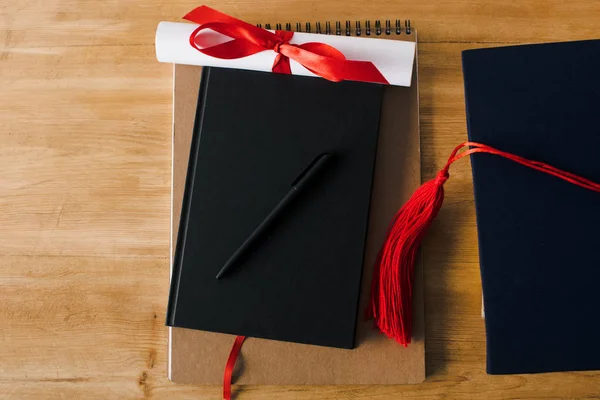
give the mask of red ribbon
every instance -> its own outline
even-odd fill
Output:
[[[337,82],[348,80],[387,84],[389,83],[376,67],[369,61],[347,60],[343,54],[333,47],[323,43],[313,42],[296,45],[289,43],[295,32],[278,30],[273,33],[227,15],[205,6],[200,6],[187,14],[184,19],[201,25],[192,32],[189,39],[190,45],[205,55],[221,59],[236,59],[246,57],[267,50],[272,50],[277,54],[271,70],[276,73],[291,74],[290,59],[294,60],[315,74],[331,81]],[[207,28],[233,39],[225,43],[203,48],[200,46],[198,33]]]
[[[237,336],[232,347],[229,357],[227,361],[224,374],[223,393],[223,400],[231,400],[231,388],[233,371],[240,351],[246,337],[244,336]]]

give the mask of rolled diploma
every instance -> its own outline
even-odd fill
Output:
[[[316,34],[295,32],[289,43],[294,44],[300,44],[310,42],[318,42],[330,45],[340,51],[349,60],[371,61],[391,85],[404,86],[410,86],[412,70],[415,53],[415,43],[409,41]],[[187,23],[160,22],[157,28],[155,41],[157,61],[170,63],[231,68],[270,72],[276,55],[274,51],[268,50],[242,58],[229,60],[216,58],[205,55],[191,46],[189,42],[190,35],[199,25]],[[202,48],[229,41],[232,39],[211,30],[201,31]],[[316,76],[294,60],[290,60],[291,71],[293,75]]]

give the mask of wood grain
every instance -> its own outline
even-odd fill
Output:
[[[166,330],[163,325],[168,289],[170,150],[172,69],[155,61],[153,45],[154,29],[159,20],[175,20],[197,4],[191,1],[5,0],[0,7],[0,208],[0,397],[12,399],[97,399],[123,398],[180,399],[220,399],[220,387],[173,386],[166,378]],[[485,335],[480,313],[481,295],[470,167],[466,161],[452,167],[446,203],[424,245],[426,285],[426,343],[428,379],[424,384],[411,386],[240,387],[238,399],[343,399],[600,398],[600,373],[591,372],[506,376],[485,375]],[[424,1],[279,1],[207,1],[223,11],[252,22],[399,17],[410,17],[419,32],[423,178],[431,178],[455,145],[466,138],[460,50],[497,44],[593,38],[598,35],[600,3],[586,0],[511,1],[495,2],[460,0]]]

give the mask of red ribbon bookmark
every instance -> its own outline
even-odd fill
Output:
[[[372,62],[364,61],[347,60],[343,54],[332,46],[323,43],[313,42],[296,45],[289,43],[295,32],[278,30],[273,33],[232,17],[206,6],[200,6],[187,14],[184,19],[201,25],[191,33],[189,40],[191,46],[205,55],[221,59],[236,59],[246,57],[264,51],[272,50],[277,54],[271,70],[276,73],[291,74],[290,59],[294,60],[315,74],[331,81],[337,82],[345,80],[361,81],[385,84],[390,84]],[[207,29],[213,30],[234,40],[208,47],[201,47],[200,32]]]
[[[245,336],[237,336],[235,340],[229,355],[226,365],[224,374],[223,391],[223,400],[231,400],[231,391],[232,377],[234,369],[239,353],[244,342],[246,338]]]

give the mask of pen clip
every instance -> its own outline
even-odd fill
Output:
[[[291,184],[292,188],[298,189],[298,187],[307,175],[310,172],[319,164],[323,164],[331,157],[331,153],[321,153],[312,160]]]

